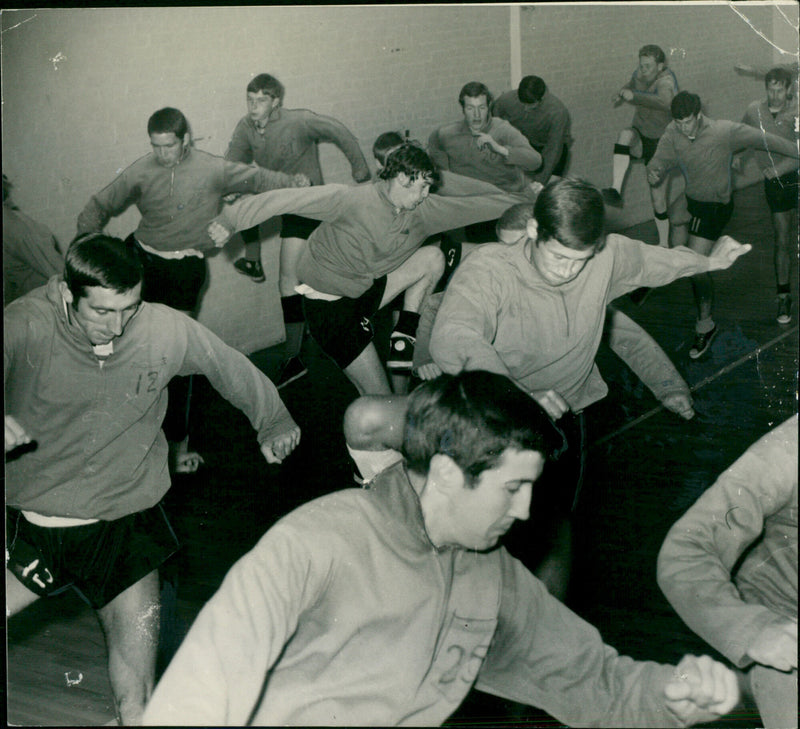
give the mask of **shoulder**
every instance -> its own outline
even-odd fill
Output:
[[[463,125],[461,121],[458,121],[441,126],[434,130],[433,135],[438,135],[440,139],[457,136],[463,133]]]
[[[243,116],[237,123],[234,129],[234,135],[240,136],[249,134],[254,128],[252,123],[248,116]]]
[[[7,340],[11,335],[17,335],[26,330],[35,336],[47,336],[57,318],[57,311],[52,297],[57,295],[57,281],[54,277],[45,285],[31,291],[7,305],[4,309],[4,331]]]
[[[495,107],[504,107],[507,109],[511,108],[515,102],[518,102],[517,92],[514,90],[510,90],[501,94],[494,102]]]
[[[659,88],[666,88],[673,91],[677,91],[677,80],[671,69],[665,67],[661,72],[655,81],[655,86]]]

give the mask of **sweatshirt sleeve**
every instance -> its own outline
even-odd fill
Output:
[[[247,137],[246,128],[242,119],[235,128],[224,159],[234,162],[246,164],[251,164],[254,160],[251,145]]]
[[[81,235],[86,233],[99,232],[103,230],[112,217],[119,215],[138,200],[140,192],[137,185],[132,182],[130,168],[128,168],[121,173],[108,185],[99,192],[92,196],[77,218],[77,234]]]
[[[567,128],[569,121],[568,114],[559,109],[558,112],[552,115],[548,129],[547,140],[541,154],[542,160],[541,167],[532,178],[537,181],[546,184],[550,177],[554,168],[560,159],[565,142]]]
[[[188,329],[187,348],[180,374],[204,374],[219,394],[244,413],[256,431],[259,445],[297,427],[281,399],[273,383],[240,352],[227,345],[208,329],[187,316],[181,315]]]
[[[343,196],[351,186],[336,184],[329,184],[318,186],[274,190],[244,198],[224,207],[220,215],[215,220],[231,232],[250,228],[272,217],[285,213],[293,213],[323,221],[335,219],[341,213]]]
[[[782,155],[796,159],[799,155],[797,141],[789,140],[782,137],[745,124],[731,122],[731,151],[737,151],[744,148],[763,149],[770,153]]]
[[[370,179],[371,175],[368,165],[356,138],[343,124],[334,118],[308,111],[308,115],[305,120],[312,137],[319,142],[328,142],[336,145],[347,158],[351,166],[352,177],[357,182],[364,182]]]
[[[655,91],[640,91],[632,89],[633,95],[632,104],[647,108],[666,112],[670,112],[672,100],[677,91],[674,83],[671,77],[668,75],[659,79],[656,85]]]
[[[678,393],[690,394],[689,387],[665,352],[651,336],[637,323],[621,311],[611,306],[607,309],[606,328],[609,346],[651,391],[657,399],[662,400],[667,396]]]
[[[463,370],[483,370],[511,377],[508,369],[492,345],[497,329],[497,312],[501,310],[502,296],[498,281],[481,267],[468,266],[468,260],[458,268],[445,291],[441,305],[436,315],[430,340],[430,353],[435,363],[446,373],[455,374]]]
[[[283,172],[264,168],[256,166],[223,160],[223,180],[221,193],[225,194],[234,193],[259,193],[282,188],[290,188],[294,186],[294,180],[293,176]]]
[[[646,727],[671,727],[683,725],[666,707],[663,691],[665,684],[673,675],[673,667],[652,662],[635,661],[605,644],[597,630],[549,594],[544,586],[520,563],[504,552],[503,559],[503,586],[498,628],[478,677],[476,688],[507,699],[539,707],[567,726]]]
[[[503,124],[502,131],[497,141],[508,148],[509,153],[505,160],[505,164],[518,167],[529,172],[535,172],[542,164],[542,157],[530,144],[526,137],[518,130],[509,123],[502,120]]]
[[[614,264],[609,294],[610,301],[641,286],[650,287],[664,286],[679,278],[709,271],[709,258],[683,246],[670,249],[651,245],[616,234],[612,234],[607,237],[607,246],[614,251]]]
[[[657,578],[659,586],[675,610],[691,629],[740,668],[752,662],[746,655],[747,648],[762,629],[778,616],[767,607],[745,602],[731,578],[731,572],[743,552],[761,535],[765,520],[788,504],[797,482],[797,415],[761,438],[724,472],[717,480],[670,529],[660,551],[657,562]]]
[[[655,153],[646,167],[647,172],[654,171],[662,180],[666,172],[678,165],[678,159],[672,137],[673,134],[677,134],[672,125],[669,125],[659,140]]]
[[[297,627],[299,615],[319,597],[321,581],[317,577],[322,570],[314,570],[305,539],[295,534],[295,530],[280,522],[263,536],[256,546],[232,567],[216,594],[204,606],[158,684],[145,712],[143,723],[147,725],[214,726],[245,726],[258,703],[268,674]]]
[[[495,192],[488,191],[446,196],[445,195],[431,194],[418,209],[428,236],[470,224],[498,218],[511,206],[518,203],[531,202],[535,199],[533,194],[507,193],[495,188]]]

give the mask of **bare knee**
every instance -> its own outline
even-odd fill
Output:
[[[343,428],[346,442],[350,447],[359,450],[370,450],[381,447],[380,434],[387,421],[386,397],[378,395],[364,395],[352,402],[345,411]]]
[[[445,266],[445,261],[444,254],[438,246],[428,245],[417,250],[414,255],[417,263],[427,278],[438,280],[444,272]]]

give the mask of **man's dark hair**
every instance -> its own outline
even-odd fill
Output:
[[[544,80],[537,76],[530,75],[524,77],[520,83],[517,92],[518,98],[520,102],[530,104],[539,102],[545,93],[547,88]]]
[[[389,180],[395,178],[403,171],[412,182],[421,176],[426,178],[433,184],[439,181],[438,171],[434,163],[426,152],[414,143],[404,143],[387,156],[385,165],[379,173],[381,179]]]
[[[770,83],[777,82],[784,86],[787,89],[791,87],[794,79],[788,69],[781,67],[773,67],[765,74],[765,87],[768,87]]]
[[[254,77],[247,85],[246,91],[250,93],[257,93],[261,92],[281,101],[283,100],[285,89],[282,83],[276,78],[269,74],[263,73]]]
[[[678,120],[686,119],[691,116],[695,116],[700,113],[702,104],[699,95],[686,91],[681,91],[674,96],[671,102],[671,114],[673,119]]]
[[[174,133],[181,141],[189,131],[188,121],[182,112],[177,109],[170,107],[165,107],[153,113],[148,121],[147,130],[148,135]]]
[[[549,183],[540,193],[534,205],[534,215],[537,225],[537,244],[554,239],[566,247],[575,250],[585,250],[590,249],[601,250],[604,244],[604,206],[601,193],[597,188],[584,180],[572,178],[564,178]]]
[[[403,136],[398,132],[394,131],[390,131],[381,134],[376,139],[372,147],[373,156],[379,161],[381,165],[385,165],[388,154],[404,144],[405,140]]]
[[[121,293],[129,291],[142,281],[143,275],[141,261],[133,241],[128,242],[102,233],[89,233],[77,237],[71,242],[65,256],[64,280],[73,296],[73,306],[77,306],[79,299],[85,296],[87,287],[103,287]]]
[[[431,458],[438,453],[448,455],[463,470],[469,487],[474,485],[482,472],[497,466],[506,449],[537,451],[546,459],[557,457],[565,446],[563,436],[540,405],[504,376],[484,371],[465,371],[455,375],[443,375],[420,384],[409,396],[402,451],[409,469],[424,475],[428,473]]]
[[[491,107],[493,98],[487,86],[480,82],[473,81],[464,85],[461,90],[458,97],[459,103],[463,110],[464,104],[464,99],[467,97],[475,98],[481,95],[485,95],[487,101],[487,105]]]
[[[648,44],[640,47],[638,54],[639,57],[645,56],[654,58],[657,64],[666,64],[666,57],[664,52],[660,46],[653,44]]]

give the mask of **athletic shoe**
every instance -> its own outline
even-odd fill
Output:
[[[601,190],[602,197],[605,204],[614,207],[619,208],[623,208],[623,199],[619,191],[614,188],[605,188]]]
[[[788,295],[780,295],[778,298],[778,306],[776,318],[778,323],[783,324],[787,324],[791,322],[791,297]]]
[[[308,370],[304,364],[298,356],[293,356],[284,363],[280,373],[275,388],[280,389],[295,381],[303,376],[307,374]]]
[[[651,293],[652,289],[648,287],[641,287],[629,293],[629,298],[635,305],[641,306],[649,295]]]
[[[399,371],[410,371],[412,367],[414,353],[415,337],[395,331],[390,336],[390,352],[387,366],[390,370]]]
[[[695,336],[694,342],[688,353],[691,359],[697,359],[703,355],[708,349],[718,330],[715,324],[714,326],[710,331],[702,333],[696,333]]]
[[[265,275],[260,261],[252,261],[245,258],[241,258],[234,262],[235,269],[239,272],[250,277],[255,282],[261,282],[265,281]]]

